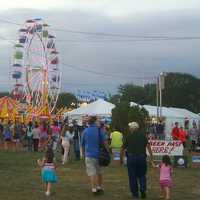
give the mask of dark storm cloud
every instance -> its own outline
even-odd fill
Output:
[[[118,85],[122,83],[130,82],[140,84],[144,83],[143,80],[135,78],[127,78],[130,76],[140,77],[147,76],[155,77],[160,71],[175,71],[191,73],[200,77],[199,58],[199,52],[200,40],[194,40],[153,41],[131,41],[135,38],[123,38],[96,36],[53,31],[58,40],[67,40],[64,42],[58,41],[57,44],[60,54],[62,63],[70,64],[80,68],[84,68],[91,70],[113,75],[113,77],[109,76],[96,75],[91,73],[81,71],[62,65],[63,79],[63,90],[90,89],[94,89],[98,88],[115,92]],[[25,10],[14,10],[2,13],[1,18],[7,19],[19,23],[23,23],[26,19],[34,17],[42,17],[47,22],[52,25],[52,28],[73,29],[82,31],[114,33],[130,35],[145,36],[153,36],[157,35],[166,36],[199,36],[200,31],[198,10],[185,11],[183,10],[174,12],[166,11],[162,13],[153,13],[133,15],[125,18],[115,18],[91,12],[89,13],[77,11],[52,10],[46,11],[45,10]],[[0,60],[2,72],[0,76],[2,82],[0,89],[7,88],[9,68],[9,60],[12,53],[12,44],[6,44],[4,40],[1,45]],[[0,35],[9,38],[16,38],[16,34],[19,27],[1,22]],[[126,39],[129,41],[121,41]]]

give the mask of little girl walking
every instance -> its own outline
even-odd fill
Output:
[[[169,156],[168,155],[164,155],[162,159],[162,162],[158,165],[154,165],[156,164],[152,163],[153,167],[159,168],[160,170],[160,183],[161,193],[160,198],[164,198],[166,200],[170,200],[170,196],[172,184],[172,173],[173,171],[171,161]]]
[[[37,161],[39,166],[42,167],[42,180],[45,184],[45,192],[46,196],[49,196],[51,192],[51,189],[52,183],[56,183],[58,178],[57,177],[55,170],[54,155],[53,150],[50,148],[49,148],[46,153],[44,158],[41,161],[40,159]]]

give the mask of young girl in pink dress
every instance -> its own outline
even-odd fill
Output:
[[[173,171],[170,158],[168,155],[164,155],[166,156],[163,156],[162,161],[159,165],[155,165],[154,167],[158,167],[160,170],[160,181],[161,195],[160,197],[165,199],[166,200],[170,200],[170,196],[172,184],[172,173]]]

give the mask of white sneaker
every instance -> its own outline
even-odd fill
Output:
[[[97,192],[97,189],[96,188],[92,188],[92,192],[95,193]]]
[[[45,194],[46,196],[50,196],[50,191],[46,191]]]

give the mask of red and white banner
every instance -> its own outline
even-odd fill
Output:
[[[149,140],[149,144],[150,143],[153,155],[161,155],[178,156],[182,156],[183,154],[183,146],[181,141],[175,140],[171,141],[159,140]]]

